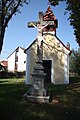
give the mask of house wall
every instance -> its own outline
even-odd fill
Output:
[[[26,52],[25,54],[23,49],[19,47],[18,50],[19,51],[16,51],[17,49],[8,57],[8,71],[10,71],[14,72],[15,70],[21,72],[24,71],[26,71]],[[15,62],[17,64],[17,68],[15,69]],[[16,58],[17,56],[17,60],[16,62]]]
[[[51,35],[46,35],[45,40],[43,46],[43,58],[44,60],[49,59],[53,60],[52,61],[52,69],[51,67],[52,71],[51,69],[52,73],[53,78],[52,76],[51,78],[51,82],[55,84],[60,84],[69,83],[69,79],[68,74],[67,74],[69,69],[67,69],[68,65],[68,61],[69,63],[68,58],[68,53],[64,47],[56,37]]]
[[[28,49],[27,51],[26,64],[26,75],[25,80],[25,84],[30,84],[30,53],[31,49]]]
[[[23,52],[25,51],[20,48],[19,49],[18,56],[18,61],[17,65],[18,63],[18,67],[17,71],[26,71],[26,65],[25,60],[26,62],[26,54]]]
[[[69,54],[67,55],[65,55],[65,62],[66,60],[64,68],[65,72],[65,76],[64,83],[67,84],[69,83]]]
[[[14,71],[15,67],[15,51],[8,59],[8,71]]]

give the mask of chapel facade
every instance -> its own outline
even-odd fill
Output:
[[[68,47],[63,44],[61,40],[57,37],[56,33],[56,29],[58,26],[58,21],[55,16],[53,12],[50,7],[51,6],[49,6],[45,13],[41,12],[39,12],[39,20],[42,25],[44,25],[49,22],[50,22],[50,26],[49,24],[46,28],[43,29],[43,35],[44,39],[41,44],[42,44],[42,57],[44,69],[45,74],[46,72],[45,80],[44,82],[48,83],[52,83],[56,85],[59,84],[68,84],[69,82],[69,56],[71,52],[71,51]],[[25,51],[27,55],[26,70],[26,78],[25,82],[26,84],[30,84],[33,83],[32,75],[34,66],[36,65],[37,57],[37,40],[36,38],[33,42]]]

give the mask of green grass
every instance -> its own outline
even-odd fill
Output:
[[[52,101],[48,104],[33,103],[29,102],[26,101],[26,102],[22,100],[22,97],[27,90],[28,88],[28,86],[24,84],[24,79],[0,79],[0,120],[80,120],[80,78],[69,78],[73,81],[68,85],[59,85],[55,86],[51,84],[49,85],[48,86],[49,94],[50,92]],[[54,100],[58,100],[58,102],[54,102]]]

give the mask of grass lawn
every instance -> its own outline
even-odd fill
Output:
[[[11,79],[0,79],[0,120],[80,120],[80,79],[79,77],[77,78],[70,78],[71,82],[69,85],[59,85],[55,86],[51,84],[49,86],[48,84],[48,89],[51,95],[52,102],[51,102],[48,104],[44,104],[36,103],[26,102],[22,100],[22,98],[23,94],[27,91],[28,87],[28,86],[24,84],[24,79],[15,79],[17,78]]]

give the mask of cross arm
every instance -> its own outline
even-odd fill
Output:
[[[28,22],[27,26],[29,27],[27,28],[31,28],[36,27],[38,22],[32,21],[33,22]]]

